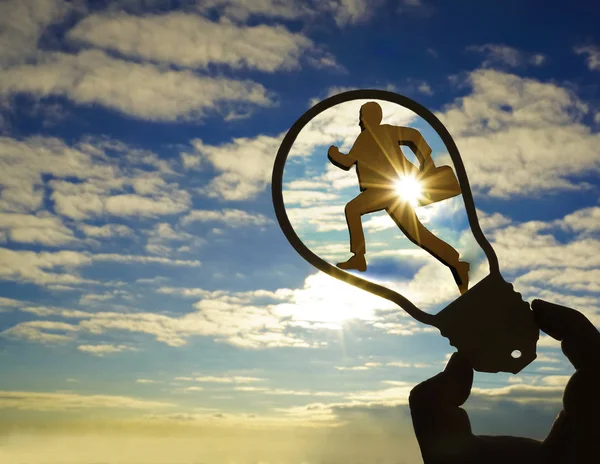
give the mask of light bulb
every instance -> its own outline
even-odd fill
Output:
[[[528,303],[501,277],[497,255],[484,235],[479,224],[469,183],[458,149],[448,131],[434,114],[416,102],[404,96],[381,90],[356,90],[335,95],[313,106],[296,121],[283,139],[275,160],[272,179],[272,195],[277,219],[288,241],[303,258],[320,270],[336,278],[396,303],[417,321],[437,328],[470,362],[473,368],[482,372],[499,372],[518,373],[536,358],[536,347],[539,331]],[[300,132],[312,119],[334,106],[356,100],[376,100],[393,103],[419,116],[433,128],[443,143],[454,165],[456,178],[448,166],[436,167],[424,161],[421,171],[408,163],[402,164],[390,156],[386,136],[380,135],[381,114],[368,116],[366,112],[377,113],[376,105],[365,104],[361,107],[360,124],[363,135],[373,143],[369,148],[370,152],[380,151],[386,158],[356,167],[362,191],[386,192],[368,199],[379,204],[353,211],[352,201],[345,207],[352,242],[352,229],[349,218],[371,211],[385,209],[409,237],[406,223],[402,223],[403,211],[461,194],[470,228],[477,243],[483,251],[489,264],[489,274],[468,290],[465,280],[469,267],[468,263],[460,262],[451,268],[462,294],[435,315],[421,310],[405,296],[393,290],[345,271],[350,268],[365,271],[364,250],[353,250],[356,259],[334,266],[312,252],[301,240],[292,226],[285,208],[283,194],[283,173],[288,156]],[[405,131],[406,144],[418,145],[424,140],[407,136],[412,129],[387,126],[385,134],[392,130]],[[333,164],[345,162],[342,154],[334,147],[330,147],[329,157]],[[373,179],[392,185],[388,187],[369,183]],[[395,167],[393,175],[387,175],[390,169],[380,170],[383,165]],[[412,147],[416,154],[421,149]]]

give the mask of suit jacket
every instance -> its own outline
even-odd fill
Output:
[[[398,178],[404,175],[412,175],[417,176],[419,171],[417,167],[408,160],[401,150],[400,143],[411,146],[422,164],[429,157],[431,150],[417,130],[411,128],[386,125],[381,125],[361,131],[348,155],[330,156],[331,161],[337,166],[348,171],[352,165],[356,164],[359,184],[361,192],[370,187],[392,189]],[[423,157],[423,150],[427,152]]]

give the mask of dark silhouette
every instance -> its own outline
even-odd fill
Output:
[[[336,265],[342,269],[355,269],[364,272],[367,267],[365,256],[366,251],[364,234],[361,221],[361,215],[385,210],[408,238],[450,268],[462,295],[468,288],[469,263],[459,260],[459,253],[451,246],[431,233],[419,220],[414,210],[414,206],[431,203],[460,194],[460,187],[451,169],[447,166],[436,168],[431,157],[431,149],[420,133],[415,128],[382,125],[382,108],[375,102],[368,102],[361,106],[359,121],[361,132],[348,154],[342,154],[337,147],[331,146],[328,151],[329,160],[340,169],[349,170],[355,163],[361,193],[346,205],[345,211],[350,237],[350,250],[354,255],[346,261]],[[406,158],[399,145],[409,146],[421,164],[419,169]],[[404,189],[414,189],[410,198],[398,191],[404,181]]]
[[[600,334],[593,324],[582,314],[572,309],[535,299],[532,305],[535,321],[543,331],[561,342],[563,352],[576,369],[565,389],[563,400],[563,407],[546,439],[542,442],[532,439],[507,436],[473,436],[468,415],[461,407],[469,396],[473,380],[473,369],[467,359],[459,353],[454,354],[443,372],[417,386],[412,390],[409,401],[414,428],[425,464],[591,464],[600,462]]]
[[[276,156],[272,178],[272,196],[277,219],[288,241],[303,258],[318,269],[336,278],[395,303],[417,321],[437,328],[461,354],[475,370],[482,372],[506,372],[516,374],[536,358],[536,344],[539,337],[539,329],[529,305],[501,275],[497,255],[479,225],[475,207],[466,172],[458,149],[448,131],[434,114],[416,102],[404,96],[381,90],[355,90],[332,96],[310,108],[297,120],[286,134]],[[413,129],[381,125],[381,117],[376,115],[372,124],[364,106],[360,118],[362,129],[374,125],[376,130],[382,130],[383,138],[375,139],[387,146],[386,150],[380,150],[377,145],[371,153],[397,153],[395,164],[405,165],[412,173],[417,172],[418,180],[423,184],[423,196],[417,204],[424,205],[461,193],[473,235],[488,259],[490,274],[436,314],[424,312],[407,298],[394,290],[344,271],[319,257],[304,244],[296,233],[287,215],[283,198],[283,174],[286,161],[294,142],[303,128],[317,115],[338,104],[358,99],[363,100],[382,100],[392,102],[410,110],[419,116],[433,128],[443,142],[452,160],[456,176],[449,166],[435,167],[430,160],[431,151],[419,133]],[[409,145],[420,160],[420,170],[403,158],[399,144]],[[340,158],[341,167],[353,165],[354,150],[351,155],[343,155],[333,146],[329,158]],[[364,129],[354,145],[369,135]],[[376,184],[366,187],[359,197],[369,189],[378,188]],[[410,207],[409,217],[415,214]],[[362,167],[358,166],[360,180]],[[385,183],[388,178],[379,176]]]

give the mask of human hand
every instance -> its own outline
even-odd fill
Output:
[[[333,145],[329,147],[328,152],[328,157],[335,157],[336,155],[340,155],[340,152],[337,146],[333,146]]]
[[[561,342],[562,351],[577,370],[566,385],[563,397],[563,409],[557,417],[547,438],[542,442],[526,438],[506,436],[473,436],[469,418],[465,410],[460,407],[468,399],[473,381],[473,370],[466,359],[458,353],[453,354],[444,371],[416,386],[411,392],[409,401],[414,428],[425,464],[500,464],[575,464],[600,462],[600,334],[593,324],[581,313],[572,309],[535,299],[531,304],[535,320],[541,330]]]

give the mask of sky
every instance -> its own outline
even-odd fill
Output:
[[[0,461],[24,464],[231,464],[422,463],[406,405],[411,387],[441,371],[454,349],[436,329],[417,323],[396,305],[323,274],[300,257],[286,239],[275,217],[270,185],[274,159],[285,133],[307,109],[329,96],[351,89],[384,89],[404,95],[425,106],[441,120],[458,146],[471,186],[479,223],[498,257],[502,275],[528,301],[538,298],[576,308],[600,327],[600,92],[600,40],[593,2],[522,1],[344,0],[117,0],[113,1],[3,0],[0,11]],[[350,256],[343,206],[359,192],[354,168],[346,173],[327,162],[327,148],[333,144],[347,151],[358,134],[358,101],[328,109],[304,128],[293,147],[284,172],[284,200],[293,227],[311,250],[333,264]],[[517,435],[543,439],[560,409],[562,390],[573,371],[554,340],[542,332],[536,360],[517,375],[476,373],[472,394],[466,405],[475,433]],[[383,212],[364,216],[369,269],[364,277],[398,290],[421,308],[433,314],[460,296],[448,270],[409,242]],[[469,232],[461,196],[416,210],[421,221],[471,261],[471,284],[486,276],[487,262]],[[385,122],[418,128],[432,147],[436,164],[452,165],[442,142],[424,120],[397,105],[382,102]]]

